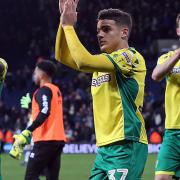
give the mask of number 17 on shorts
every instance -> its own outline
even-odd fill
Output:
[[[113,169],[108,171],[108,176],[109,180],[125,180],[126,177],[128,173],[128,169]]]

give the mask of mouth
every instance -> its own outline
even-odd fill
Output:
[[[103,46],[107,43],[104,41],[99,41],[100,48],[101,47]]]

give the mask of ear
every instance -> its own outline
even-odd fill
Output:
[[[179,38],[180,36],[180,28],[176,28],[176,31]]]
[[[39,71],[39,78],[42,79],[46,74],[44,71]]]
[[[128,40],[129,34],[129,29],[127,27],[123,27],[121,33],[122,31],[121,35],[122,33],[121,37],[122,39],[126,39],[127,38]]]

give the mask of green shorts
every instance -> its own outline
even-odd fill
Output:
[[[147,145],[137,142],[129,141],[125,140],[108,145],[100,147],[96,156],[96,157],[91,173],[89,180],[120,180],[118,179],[127,180],[140,180],[144,169],[147,157],[148,151]]]
[[[180,178],[180,130],[165,130],[165,134],[163,138],[163,142],[161,146],[160,151],[158,155],[156,166],[156,171],[155,173],[156,175],[161,174],[165,174],[174,176]]]

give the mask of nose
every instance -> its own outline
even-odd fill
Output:
[[[100,33],[100,31],[97,35],[97,37],[99,41],[104,38],[103,33]]]

